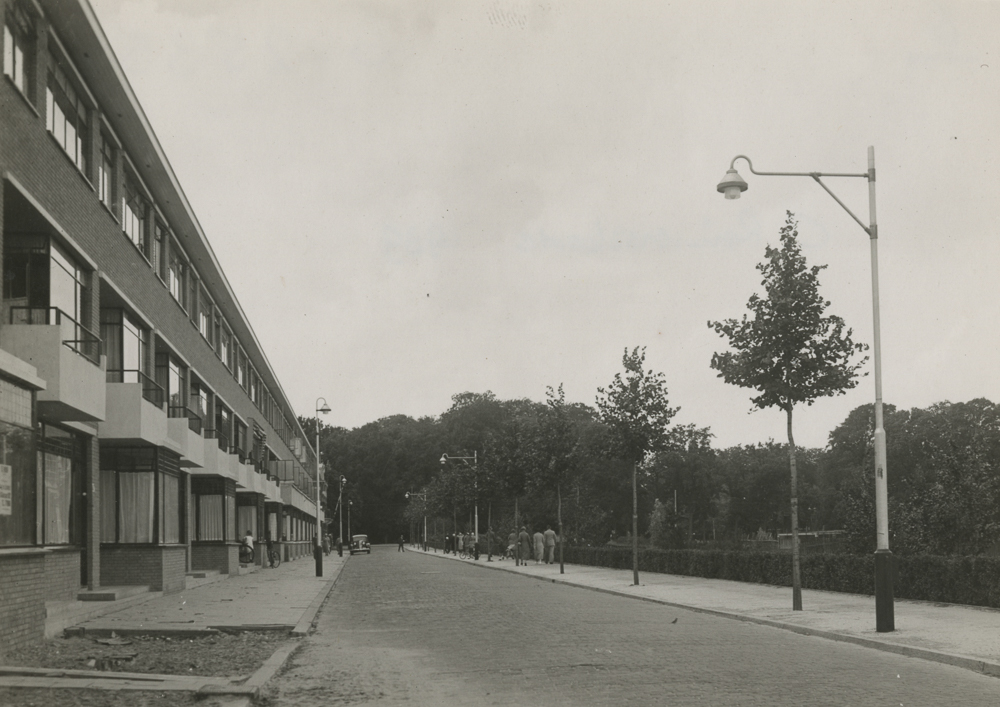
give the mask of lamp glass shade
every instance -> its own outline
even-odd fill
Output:
[[[326,414],[330,412],[331,412],[331,408],[326,404],[325,404],[317,410],[320,413]]]
[[[735,169],[731,168],[727,172],[723,180],[717,186],[717,191],[724,194],[726,199],[739,199],[741,192],[745,191],[748,187],[747,183],[743,180]]]

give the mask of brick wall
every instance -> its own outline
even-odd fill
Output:
[[[45,609],[45,570],[46,558],[44,553],[0,555],[0,664],[4,655],[33,642],[43,639],[46,614]]]
[[[225,574],[237,574],[239,566],[238,545],[221,543],[193,543],[192,548],[192,570],[213,570]]]
[[[166,547],[115,545],[102,547],[101,566],[102,586],[149,586],[151,590],[169,593],[183,590],[185,582],[186,546],[170,546]]]
[[[80,551],[76,549],[70,550],[55,550],[45,555],[44,570],[44,601],[67,601],[74,600],[80,588],[80,578],[81,564]]]

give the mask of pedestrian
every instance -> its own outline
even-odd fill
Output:
[[[470,536],[471,540],[471,548],[474,559],[478,562],[479,556],[479,545],[478,534],[473,534]]]
[[[518,552],[520,560],[523,564],[530,558],[531,550],[531,538],[527,532],[525,526],[522,526],[518,535]]]
[[[533,535],[534,553],[536,564],[540,564],[544,558],[545,541],[543,533],[537,530]]]
[[[544,534],[545,564],[550,564],[554,562],[554,554],[556,543],[556,533],[551,529],[551,525],[548,525]]]
[[[517,535],[516,531],[512,531],[508,536],[507,541],[506,553],[508,554],[511,559],[515,559],[516,555]]]
[[[456,535],[457,541],[457,547],[456,554],[460,554],[465,548],[464,541],[464,534],[460,533]]]
[[[404,541],[404,536],[401,534],[399,537],[397,552],[405,552],[404,544],[405,540]]]
[[[323,551],[325,555],[329,555],[331,549],[330,534],[323,534]]]

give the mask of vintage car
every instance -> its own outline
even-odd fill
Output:
[[[367,535],[361,534],[357,535],[353,535],[351,539],[350,550],[351,555],[364,552],[370,554],[371,550],[369,541]]]

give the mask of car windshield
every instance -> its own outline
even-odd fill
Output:
[[[367,541],[367,536],[365,535],[356,535],[352,537],[354,541],[359,543]]]

